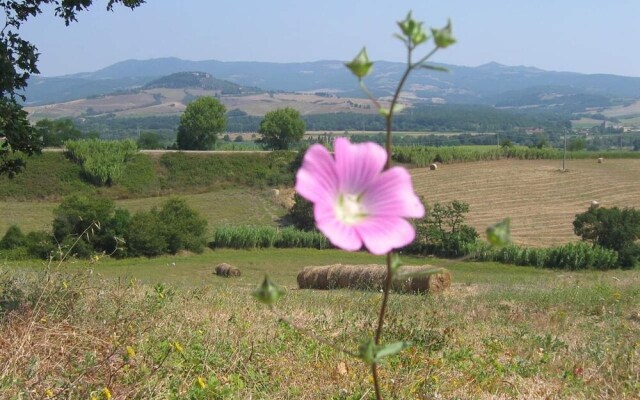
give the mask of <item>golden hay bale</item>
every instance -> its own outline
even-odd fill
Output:
[[[598,163],[602,163],[604,162],[604,158],[600,157],[602,158],[598,158],[597,161]]]
[[[226,263],[220,263],[222,264],[218,264],[215,268],[215,274],[219,276],[226,277],[236,277],[241,276],[241,271],[236,267],[230,265]]]
[[[436,163],[432,163],[432,165],[431,163],[429,167],[430,169],[431,170],[436,170],[438,169],[438,165]]]
[[[333,289],[344,288],[366,290],[382,290],[386,277],[386,265],[346,265],[336,264],[334,265],[305,267],[297,276],[298,285],[300,289]],[[398,275],[392,283],[392,290],[400,292],[411,293],[423,292],[436,293],[441,292],[450,287],[451,283],[450,273],[446,270],[433,274],[427,274],[434,267],[427,266],[406,266],[401,268]]]

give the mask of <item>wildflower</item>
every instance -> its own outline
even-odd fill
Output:
[[[322,146],[318,144],[311,146],[305,155],[302,166],[296,175],[296,189],[299,194],[314,204],[314,216],[318,229],[325,234],[334,245],[348,251],[357,251],[364,245],[372,253],[378,255],[386,254],[393,249],[402,247],[412,242],[416,236],[413,226],[404,218],[418,218],[424,216],[424,208],[413,190],[410,174],[404,168],[396,167],[383,171],[387,158],[387,153],[382,147],[374,143],[351,144],[347,139],[339,138],[334,142],[335,158]]]
[[[49,388],[48,387],[45,391],[45,396],[48,398],[50,398],[54,396],[53,390]]]
[[[136,354],[134,348],[130,346],[127,346],[126,348],[127,356],[130,358],[134,358]]]
[[[181,353],[183,352],[183,348],[179,342],[177,341],[174,342],[174,346],[175,350],[179,353]]]
[[[110,391],[107,387],[104,387],[104,389],[102,391],[103,398],[106,400],[111,400],[112,396],[112,395]]]
[[[205,381],[202,377],[198,377],[197,379],[197,383],[198,385],[201,389],[205,389],[207,386],[206,382]]]

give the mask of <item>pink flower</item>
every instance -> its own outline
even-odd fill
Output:
[[[404,218],[418,218],[424,216],[424,207],[414,192],[410,175],[404,168],[396,167],[383,171],[387,158],[386,150],[374,143],[351,144],[347,139],[339,138],[334,142],[335,158],[322,146],[318,144],[311,146],[306,152],[303,163],[296,176],[296,190],[301,196],[314,203],[314,216],[318,229],[325,234],[334,245],[345,250],[354,251],[359,250],[364,244],[371,253],[381,255],[411,243],[415,237],[414,227]]]

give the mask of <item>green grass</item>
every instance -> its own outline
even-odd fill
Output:
[[[275,226],[279,218],[284,215],[285,210],[274,202],[271,195],[267,190],[243,188],[225,189],[199,194],[187,194],[176,196],[185,199],[188,205],[200,213],[208,222],[211,231],[216,227],[228,225],[240,225],[247,224]],[[4,217],[0,221],[0,237],[5,233],[9,226],[16,224],[25,232],[36,230],[50,231],[53,217],[53,210],[60,202],[8,201],[0,201],[0,208]],[[154,207],[160,207],[170,196],[116,200],[116,205],[127,209],[133,212],[140,211],[147,211]]]
[[[28,392],[44,398],[47,389],[63,398],[90,398],[108,387],[115,399],[127,395],[133,398],[259,399],[374,399],[367,366],[289,326],[249,296],[266,272],[287,291],[275,311],[335,345],[354,352],[362,338],[371,335],[381,297],[380,293],[344,290],[326,291],[296,290],[295,274],[304,266],[337,263],[382,263],[383,257],[329,250],[268,250],[245,251],[231,250],[206,251],[202,254],[149,259],[103,260],[88,266],[85,261],[71,264],[71,271],[92,271],[91,277],[80,279],[58,274],[45,281],[25,279],[22,271],[35,268],[32,262],[0,268],[0,281],[7,282],[7,277],[21,276],[15,283],[35,292],[49,288],[39,313],[27,306],[0,326],[0,365],[9,366],[0,382],[0,398],[15,398]],[[487,263],[465,263],[405,257],[407,264],[429,264],[445,266],[452,272],[453,284],[447,293],[438,296],[392,295],[383,341],[413,340],[413,346],[381,365],[380,372],[386,399],[460,398],[465,399],[523,398],[631,399],[640,396],[640,334],[640,271],[580,272],[568,273]],[[211,273],[218,262],[227,262],[243,270],[240,278],[220,278]],[[202,378],[206,387],[201,389],[197,378]]]

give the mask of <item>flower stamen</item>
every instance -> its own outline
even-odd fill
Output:
[[[356,224],[364,219],[369,215],[362,203],[362,195],[356,194],[348,194],[340,193],[338,196],[335,207],[336,218],[338,219],[347,225],[352,225]]]

